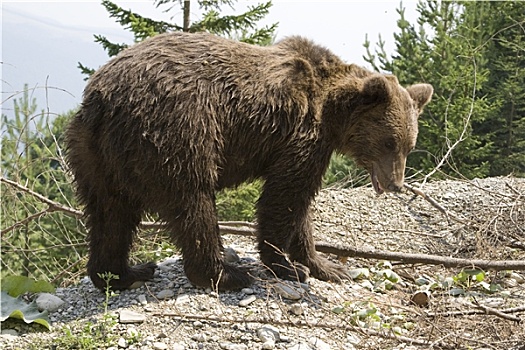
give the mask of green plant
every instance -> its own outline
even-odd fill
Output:
[[[31,91],[26,85],[21,97],[14,100],[14,116],[10,118],[2,114],[1,158],[2,178],[0,189],[2,197],[0,228],[2,234],[1,267],[1,276],[14,275],[49,281],[59,285],[73,276],[82,268],[82,258],[87,251],[84,228],[81,222],[74,217],[64,215],[56,210],[58,206],[75,207],[75,202],[73,189],[65,169],[62,153],[62,136],[65,125],[73,112],[57,116],[38,110],[36,99],[30,97]],[[44,197],[57,205],[43,202],[38,196]]]
[[[106,285],[104,292],[105,294],[105,299],[102,306],[103,310],[103,316],[96,322],[87,322],[84,324],[74,322],[64,326],[61,330],[62,335],[52,340],[47,341],[43,344],[35,344],[33,349],[50,348],[58,350],[74,349],[87,350],[103,349],[111,346],[115,346],[118,336],[115,332],[115,327],[118,323],[115,315],[108,312],[109,303],[109,299],[116,295],[111,289],[110,285],[111,281],[120,277],[109,272],[105,272],[97,275],[105,281]],[[137,332],[132,334],[128,334],[129,343],[135,343],[140,341],[140,334]]]

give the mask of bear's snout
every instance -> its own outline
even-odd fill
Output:
[[[404,181],[405,159],[398,160],[386,159],[381,162],[374,162],[370,174],[373,187],[377,194],[381,194],[385,192],[401,192],[404,186]]]

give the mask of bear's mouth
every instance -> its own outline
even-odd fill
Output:
[[[384,193],[384,191],[379,182],[376,171],[375,170],[373,165],[372,170],[370,173],[371,177],[371,181],[374,189],[378,195],[380,195]]]

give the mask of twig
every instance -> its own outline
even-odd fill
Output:
[[[509,319],[513,321],[520,322],[521,318],[508,315],[508,314],[521,312],[525,312],[525,305],[523,306],[499,310],[480,305],[475,305],[482,310],[473,310],[451,311],[439,313],[440,312],[433,312],[425,313],[426,316],[431,317],[442,317],[459,316],[463,316],[481,314],[491,314],[496,315],[502,317],[499,315],[506,315],[503,318]],[[490,311],[486,310],[489,309]]]
[[[50,210],[55,211],[59,211],[67,213],[72,215],[76,217],[82,217],[83,213],[80,211],[51,200],[44,196],[14,181],[7,179],[4,177],[0,177],[0,182],[3,182],[15,188],[32,196],[36,198],[42,202],[48,205]]]
[[[519,323],[521,322],[521,318],[516,316],[510,315],[500,310],[479,304],[479,303],[475,297],[474,300],[474,305],[482,310],[487,314],[489,314],[497,316],[501,318],[513,321]]]
[[[5,229],[0,231],[0,238],[5,233],[12,231],[18,227],[37,219],[51,211],[50,210],[49,207],[41,211],[31,215],[19,221]]]
[[[419,189],[416,188],[406,183],[403,186],[415,194],[420,196],[426,200],[433,206],[439,210],[447,219],[448,222],[450,217],[451,218],[455,221],[466,225],[467,223],[453,214],[447,212],[445,208],[438,203],[438,202],[428,195]]]

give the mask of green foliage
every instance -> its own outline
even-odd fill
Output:
[[[482,293],[491,294],[497,292],[504,292],[501,285],[489,279],[489,273],[483,271],[478,269],[464,269],[455,275],[446,277],[438,276],[435,279],[427,277],[426,278],[420,277],[415,280],[421,291],[445,291],[454,296],[469,295],[476,295]],[[493,280],[498,280],[498,278],[492,277]]]
[[[17,298],[13,297],[4,291],[1,291],[0,296],[1,301],[0,316],[1,323],[9,318],[19,319],[29,324],[34,322],[43,326],[49,330],[50,326],[49,323],[48,312],[46,311],[41,312],[39,311],[35,301],[28,303],[23,300],[19,297]]]
[[[517,175],[523,175],[524,146],[516,135],[524,135],[523,88],[523,63],[523,28],[525,7],[520,3],[520,10],[504,2],[441,2],[433,0],[419,2],[417,9],[419,13],[418,26],[407,22],[402,6],[398,11],[400,18],[398,22],[399,33],[394,34],[396,52],[389,58],[385,51],[384,42],[380,37],[373,53],[367,38],[364,45],[367,52],[365,59],[374,69],[390,72],[397,76],[403,86],[423,81],[432,84],[435,91],[433,99],[420,119],[420,130],[417,149],[408,159],[408,167],[428,173],[439,164],[440,170],[447,174],[459,173],[469,178],[507,174],[514,171]]]
[[[333,154],[326,172],[323,178],[323,187],[333,187],[344,188],[357,187],[366,184],[368,176],[368,172],[356,166],[353,160],[343,155],[337,154]]]
[[[133,33],[135,43],[156,35],[167,32],[179,31],[198,32],[207,32],[253,44],[262,45],[268,45],[272,43],[277,24],[257,28],[257,24],[268,14],[272,5],[271,1],[255,5],[249,6],[246,12],[236,15],[221,15],[221,8],[226,5],[233,9],[234,0],[197,0],[198,7],[203,11],[202,18],[190,24],[188,28],[172,23],[154,20],[125,9],[108,0],[103,0],[102,4],[108,12],[110,17],[114,19],[127,30]],[[124,43],[113,43],[104,36],[94,34],[95,42],[100,43],[111,58],[130,45]],[[177,5],[185,2],[173,0],[155,0],[156,7],[169,6],[164,12],[173,11],[178,11]],[[95,70],[85,66],[79,62],[78,66],[83,74],[90,76]],[[189,19],[183,18],[183,22]]]
[[[255,204],[260,194],[262,187],[262,183],[259,181],[255,181],[251,183],[245,183],[234,189],[226,189],[218,193],[216,201],[218,216],[219,220],[244,221],[253,221],[255,217]]]
[[[31,278],[24,276],[7,276],[2,278],[1,283],[1,290],[7,292],[10,296],[15,297],[27,292],[34,293],[38,293],[45,292],[52,293],[56,290],[49,282],[45,281],[37,281]]]
[[[73,191],[66,173],[60,145],[62,141],[64,126],[70,115],[61,115],[54,118],[45,112],[37,112],[36,100],[31,98],[27,86],[20,98],[14,100],[14,118],[9,119],[3,114],[2,119],[3,130],[1,142],[1,159],[2,177],[23,185],[28,191],[21,190],[5,183],[1,183],[2,200],[0,229],[2,229],[1,276],[12,275],[30,276],[36,279],[48,280],[58,275],[57,265],[63,269],[74,264],[70,272],[75,273],[81,267],[78,263],[86,253],[84,230],[80,222],[73,218],[62,215],[51,207],[27,192],[32,191],[60,204],[72,207],[75,205]],[[66,273],[62,278],[69,278]]]

